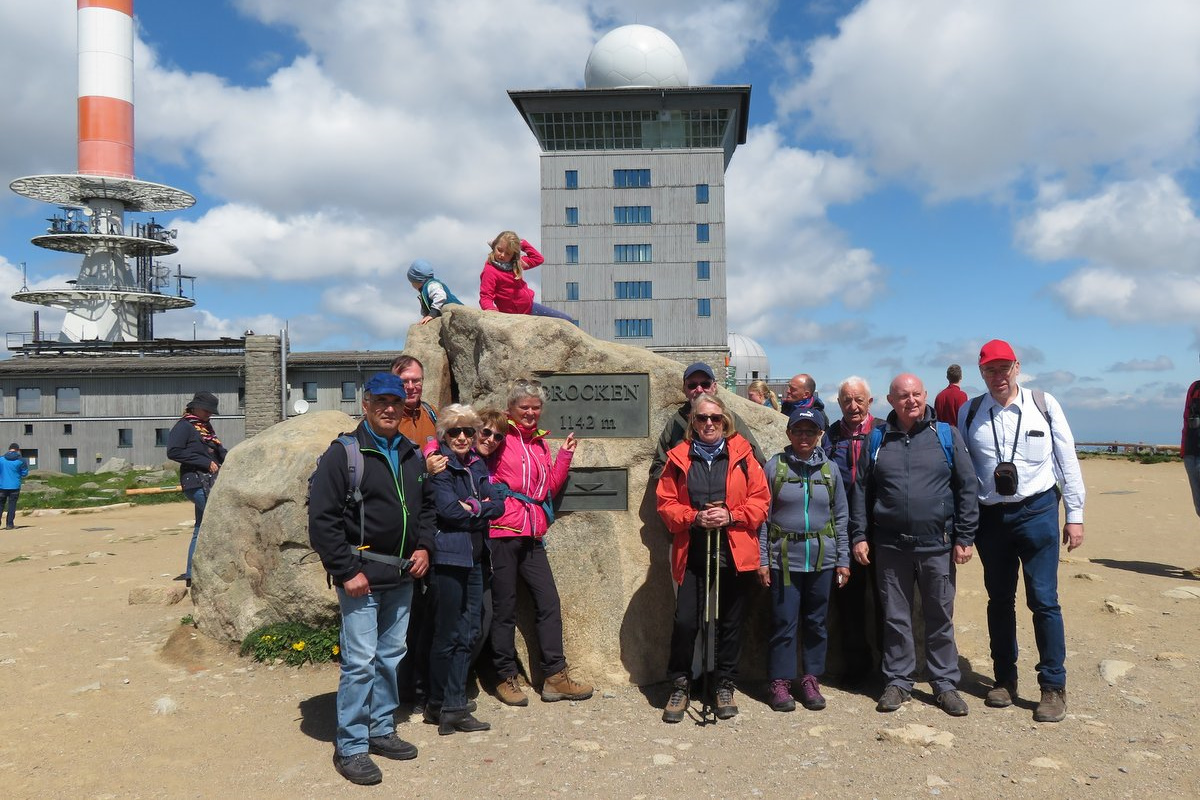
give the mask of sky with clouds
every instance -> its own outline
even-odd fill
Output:
[[[856,373],[870,379],[881,412],[890,376],[912,370],[936,393],[950,361],[964,364],[968,393],[982,388],[974,363],[981,342],[1006,337],[1021,356],[1024,381],[1059,396],[1080,438],[1177,442],[1183,393],[1200,372],[1200,221],[1195,210],[1200,97],[1200,5],[1191,0],[863,0],[660,0],[652,4],[630,0],[440,0],[137,0],[136,82],[137,175],[196,194],[196,207],[158,220],[179,231],[177,263],[196,277],[195,308],[158,317],[158,335],[214,337],[289,328],[294,349],[397,348],[420,315],[403,273],[414,257],[428,258],[467,303],[475,301],[486,241],[506,227],[539,240],[538,147],[505,90],[580,87],[590,46],[608,30],[631,21],[656,26],[679,43],[694,84],[753,84],[750,127],[727,172],[729,327],[762,343],[777,377],[810,371],[831,404],[840,378]],[[75,1],[0,0],[0,30],[4,30],[0,178],[75,169]],[[78,258],[30,246],[54,209],[6,192],[0,195],[0,319],[5,331],[30,331],[33,307],[8,299],[27,280],[31,288],[58,286],[78,273]],[[42,328],[56,329],[61,318],[43,309]]]

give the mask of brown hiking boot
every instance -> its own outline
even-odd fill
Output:
[[[686,677],[681,676],[675,679],[672,686],[672,692],[664,708],[662,718],[665,723],[677,723],[682,721],[686,713],[689,703],[689,683]]]
[[[512,706],[528,706],[528,697],[523,691],[519,676],[514,674],[502,680],[496,687],[496,696],[502,703]]]
[[[593,687],[576,681],[570,676],[568,667],[544,679],[541,695],[542,700],[546,702],[565,700],[584,700],[590,698],[593,693]]]
[[[727,679],[721,681],[718,685],[716,693],[715,712],[717,719],[723,720],[732,718],[738,714],[738,708],[734,701],[734,685],[732,681]]]
[[[1065,719],[1066,713],[1066,688],[1058,688],[1042,687],[1041,692],[1041,699],[1035,710],[1033,718],[1035,722],[1059,722]]]
[[[985,699],[985,705],[994,708],[1003,708],[1011,706],[1017,697],[1017,683],[1014,681],[1010,683],[996,683],[993,688],[987,692]]]

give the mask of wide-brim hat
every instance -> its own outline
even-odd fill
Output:
[[[213,414],[218,414],[218,399],[213,393],[205,391],[200,391],[195,394],[187,406],[190,409],[198,409],[205,410]]]

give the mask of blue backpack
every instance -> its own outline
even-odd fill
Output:
[[[939,421],[934,423],[937,436],[946,458],[948,467],[953,471],[954,467],[954,452],[951,425]],[[868,465],[873,467],[878,452],[882,444],[885,427],[874,427],[871,432],[868,441]]]

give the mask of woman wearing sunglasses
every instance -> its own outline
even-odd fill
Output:
[[[672,536],[672,576],[679,588],[668,660],[668,673],[674,688],[663,714],[664,722],[681,722],[689,705],[689,688],[695,643],[705,609],[706,579],[718,583],[716,643],[714,665],[716,717],[724,720],[739,713],[732,696],[740,652],[742,622],[747,598],[755,583],[759,564],[758,530],[766,516],[770,494],[765,477],[748,441],[734,430],[731,414],[719,397],[702,393],[693,399],[686,439],[667,452],[667,462],[656,489],[657,509]],[[712,575],[710,557],[716,559],[718,575]],[[716,549],[709,552],[715,538]]]
[[[503,512],[503,500],[494,495],[485,463],[474,448],[481,420],[469,406],[452,404],[439,411],[437,425],[441,453],[447,458],[446,468],[429,479],[437,514],[438,531],[433,557],[433,633],[429,663],[430,693],[424,709],[424,721],[438,724],[440,735],[488,730],[490,725],[473,717],[466,695],[466,681],[478,628],[485,580],[482,562],[489,523]]]
[[[528,699],[521,687],[515,645],[518,577],[524,582],[535,604],[535,621],[544,680],[541,696],[543,701],[580,700],[592,697],[592,686],[576,681],[570,674],[564,653],[560,599],[542,540],[552,518],[548,515],[551,500],[564,486],[577,441],[570,433],[553,459],[544,438],[547,432],[538,428],[546,395],[539,381],[520,379],[513,384],[508,395],[506,436],[502,444],[487,458],[493,482],[507,488],[493,487],[506,497],[503,515],[491,523],[489,544],[493,570],[492,583],[493,613],[491,639],[498,682],[495,695],[507,705],[526,706]]]

